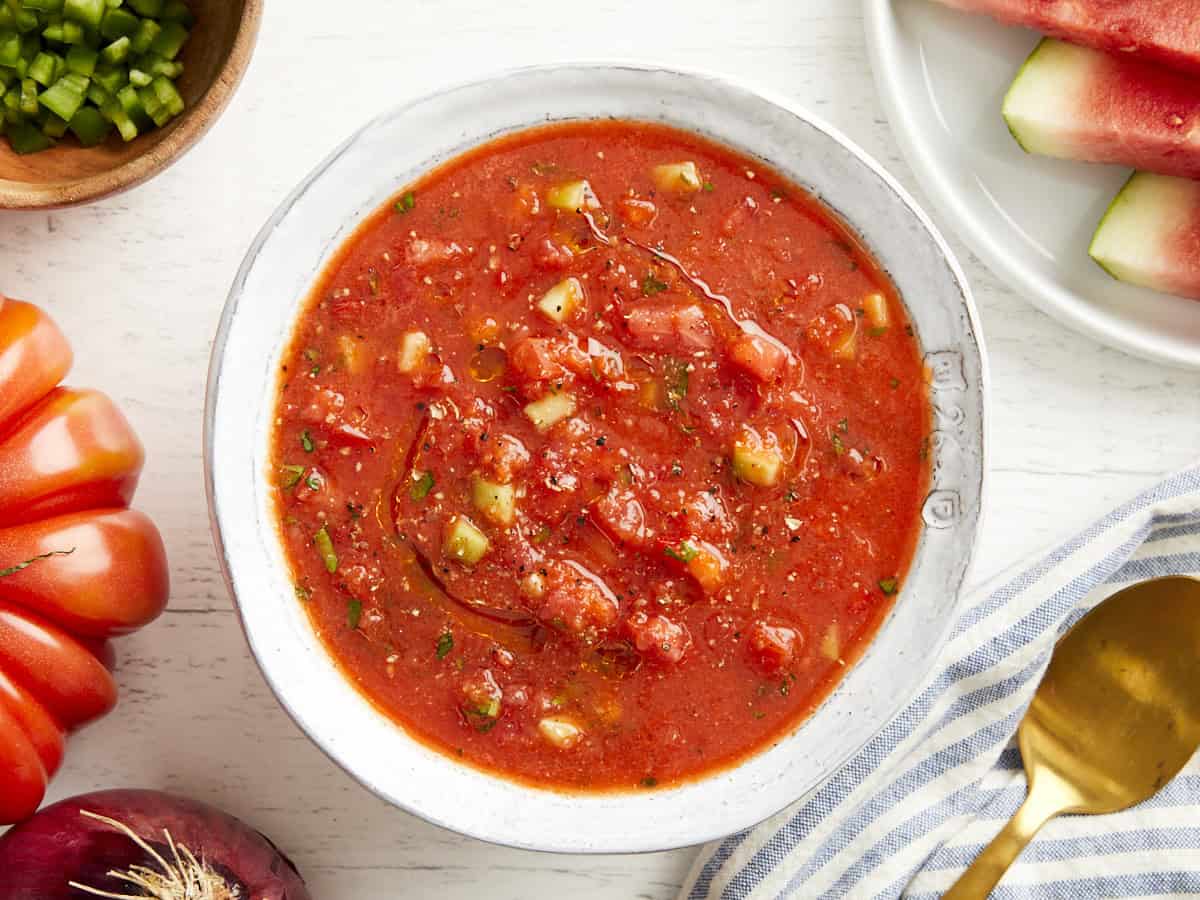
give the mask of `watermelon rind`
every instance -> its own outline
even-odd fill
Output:
[[[1079,114],[1076,104],[1076,93],[1091,71],[1095,59],[1094,52],[1045,37],[1037,45],[1019,69],[1005,96],[1002,107],[1002,115],[1015,141],[1027,153],[1070,158],[1072,154],[1063,137]]]
[[[1097,265],[1115,280],[1121,280],[1112,262],[1107,258],[1105,245],[1112,235],[1110,229],[1120,227],[1117,221],[1121,208],[1131,203],[1135,181],[1140,173],[1135,172],[1126,181],[1110,203],[1100,220],[1089,245],[1089,255]]]

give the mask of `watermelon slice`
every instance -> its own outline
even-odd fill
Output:
[[[1200,177],[1200,80],[1163,68],[1046,38],[1039,44],[1019,72],[1005,98],[1002,112],[1014,137],[1027,152],[1083,161],[1118,163],[1143,170],[1187,177]]]
[[[964,10],[989,15],[1005,23],[1026,27],[1060,39],[1102,50],[1135,56],[1141,59],[1200,74],[1200,20],[1194,0],[939,0],[944,4]]]
[[[1089,251],[1093,259],[1118,280],[1200,300],[1200,182],[1148,173],[1135,173],[1113,201],[1094,235]]]

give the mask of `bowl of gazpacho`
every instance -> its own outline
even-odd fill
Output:
[[[825,780],[914,694],[942,647],[979,526],[983,480],[985,364],[970,293],[949,248],[895,180],[838,133],[787,103],[715,77],[620,64],[524,69],[441,92],[379,117],[340,148],[286,200],[255,242],[233,287],[214,352],[207,413],[206,456],[212,514],[221,557],[253,653],[283,705],[320,748],[366,786],[400,807],[465,834],[520,847],[578,852],[655,850],[697,843],[753,825]]]

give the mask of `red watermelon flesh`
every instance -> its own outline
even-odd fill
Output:
[[[989,15],[1004,23],[1026,27],[1066,41],[1137,58],[1200,74],[1200,2],[1196,0],[939,0],[944,4],[967,11]]]
[[[1021,69],[1004,99],[1003,114],[1012,134],[1027,152],[1083,161],[1115,163],[1162,174],[1200,178],[1200,80],[1160,67],[1046,38],[1042,41]]]

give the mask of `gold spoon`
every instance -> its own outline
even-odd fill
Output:
[[[1050,665],[1019,728],[1018,741],[1029,783],[1029,795],[1011,820],[948,891],[942,900],[973,900],[986,897],[1042,825],[1060,813],[1101,814],[1120,811],[1150,798],[1180,771],[1200,745],[1200,580],[1184,577],[1167,577],[1138,584],[1117,592],[1080,620],[1055,648]]]

